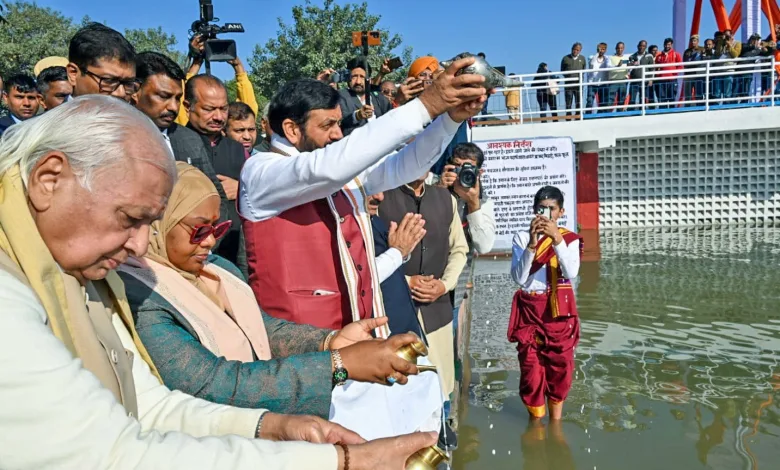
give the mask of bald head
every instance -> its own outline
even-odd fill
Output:
[[[226,87],[220,79],[209,75],[198,75],[188,80],[185,89],[184,107],[188,110],[190,124],[197,132],[215,138],[220,136],[226,125],[228,114],[228,99]]]
[[[159,131],[147,117],[127,104],[115,98],[98,95],[88,95],[68,102],[36,118],[14,126],[6,132],[0,145],[0,175],[18,164],[27,190],[31,213],[41,237],[60,268],[82,281],[101,279],[130,256],[143,256],[147,248],[150,223],[162,214],[176,176],[173,157]]]

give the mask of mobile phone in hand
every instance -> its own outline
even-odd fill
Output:
[[[388,66],[391,70],[395,70],[403,66],[403,63],[400,57],[394,57],[388,61]]]

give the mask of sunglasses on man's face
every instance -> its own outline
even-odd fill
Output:
[[[218,240],[225,236],[232,224],[232,220],[229,220],[215,225],[207,224],[203,224],[195,225],[191,233],[190,242],[197,245],[201,243],[206,239],[213,234],[215,240]]]

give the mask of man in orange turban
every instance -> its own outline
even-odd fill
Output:
[[[408,77],[399,88],[396,97],[396,104],[402,105],[418,96],[433,80],[439,69],[439,64],[437,59],[432,56],[425,56],[417,59],[411,64],[408,73]]]
[[[426,56],[416,59],[409,68],[408,77],[423,80],[431,80],[434,74],[439,68],[438,60],[432,56]]]

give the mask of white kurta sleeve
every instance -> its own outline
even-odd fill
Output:
[[[242,216],[253,221],[265,220],[293,207],[331,195],[392,152],[401,144],[420,133],[430,121],[430,115],[421,101],[413,101],[356,129],[348,136],[323,148],[289,157],[266,153],[253,157],[246,162],[241,173],[241,193],[239,197],[239,208]],[[402,157],[414,151],[399,151]],[[413,153],[410,158],[417,158]]]
[[[275,443],[232,436],[197,438],[181,433],[145,432],[138,421],[130,417],[107,389],[71,355],[45,324],[46,314],[31,290],[6,272],[0,271],[0,399],[0,460],[5,468],[28,470],[73,468],[129,470],[139,468],[162,468],[176,470],[258,469],[279,470],[337,468],[337,453],[333,446],[302,443]],[[219,414],[217,407],[202,410]]]
[[[564,239],[559,245],[554,245],[554,249],[556,253],[561,271],[564,278],[569,279],[573,279],[577,277],[581,262],[580,253],[580,241],[576,240],[567,245]]]
[[[359,176],[366,190],[369,195],[393,189],[416,180],[424,176],[439,159],[456,134],[460,124],[454,121],[445,113],[428,126],[422,134],[398,152],[388,156]]]
[[[535,254],[534,251],[527,249],[531,237],[527,231],[522,231],[515,234],[513,238],[512,260],[511,267],[511,276],[516,283],[521,286],[525,285],[529,277],[531,268]]]
[[[479,254],[487,254],[493,249],[496,233],[494,211],[492,200],[488,200],[476,211],[466,215],[466,219],[468,223],[468,228],[474,248]]]
[[[379,283],[383,282],[393,274],[398,269],[403,265],[403,258],[400,251],[398,249],[391,247],[387,251],[376,257],[377,272]]]

